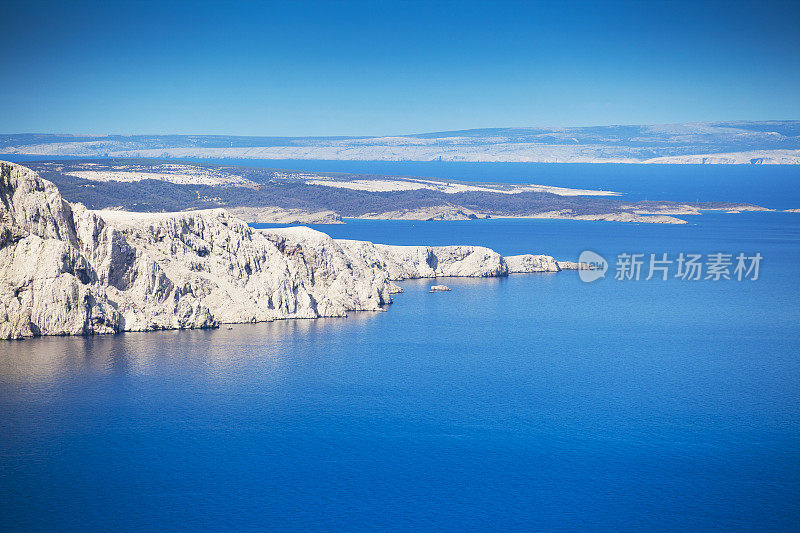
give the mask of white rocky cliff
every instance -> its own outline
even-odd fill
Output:
[[[487,248],[467,246],[437,247],[410,247],[379,245],[361,241],[338,241],[308,228],[256,230],[221,209],[178,213],[133,213],[89,210],[63,200],[54,185],[23,166],[0,162],[0,338],[8,339],[42,335],[71,335],[166,329],[214,327],[220,323],[267,321],[276,319],[344,316],[349,310],[376,310],[391,301],[390,294],[400,290],[391,280],[444,276],[500,276],[516,272],[553,272],[561,269],[550,256],[520,256],[505,258]]]

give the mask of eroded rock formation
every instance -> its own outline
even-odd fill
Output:
[[[258,231],[221,209],[172,213],[135,213],[115,211],[91,211],[63,200],[55,186],[25,167],[0,161],[0,338],[8,339],[42,335],[72,335],[167,329],[214,327],[221,323],[266,321],[278,319],[344,316],[350,310],[376,310],[391,302],[391,294],[401,291],[394,280],[448,276],[489,277],[512,273],[559,271],[558,263],[550,256],[518,256],[506,258],[487,248],[472,246],[388,246],[363,241],[335,240],[321,232],[301,227]]]

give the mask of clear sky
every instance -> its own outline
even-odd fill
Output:
[[[629,124],[732,120],[800,119],[800,1],[712,2],[448,2],[148,2],[2,1],[0,133],[44,132],[95,133],[178,133],[293,136],[310,135],[382,135],[485,127]]]

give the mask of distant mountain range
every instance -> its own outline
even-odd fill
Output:
[[[379,137],[251,137],[208,135],[113,135],[23,134],[0,135],[0,154],[55,156],[158,158],[289,159],[427,161],[522,162],[713,164],[800,164],[800,121],[761,121],[553,128],[493,128]]]

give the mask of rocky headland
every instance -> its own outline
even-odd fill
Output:
[[[381,309],[399,289],[394,280],[448,276],[488,277],[531,272],[554,272],[579,266],[540,255],[504,257],[487,248],[472,246],[391,246],[362,241],[336,240],[321,232],[302,227],[258,231],[221,208],[173,213],[138,213],[110,210],[94,211],[64,200],[55,185],[23,166],[0,161],[0,339],[15,339],[43,335],[79,335],[167,329],[215,327],[222,323],[254,322],[281,319],[345,316],[348,311]]]

